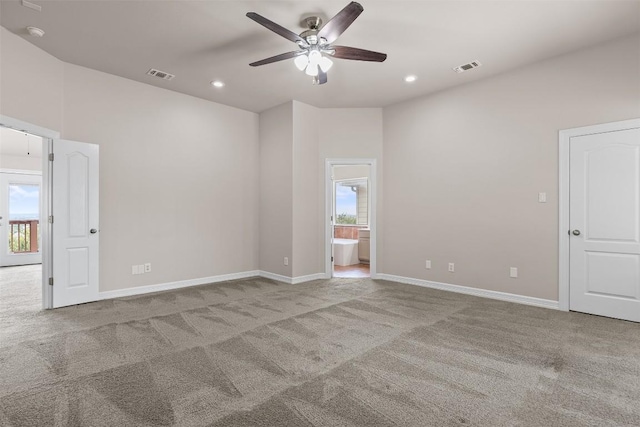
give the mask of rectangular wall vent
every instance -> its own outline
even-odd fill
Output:
[[[166,80],[171,80],[176,76],[171,74],[155,69],[150,69],[147,73],[148,75],[160,78]]]
[[[482,65],[479,61],[475,61],[456,67],[452,68],[455,72],[460,73],[476,68]]]
[[[25,0],[22,0],[21,2],[22,6],[41,12],[42,8],[41,6]]]

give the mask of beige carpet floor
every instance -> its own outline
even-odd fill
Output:
[[[290,285],[257,278],[202,286],[176,291],[105,301],[50,311],[39,311],[38,269],[0,269],[0,426],[548,426],[640,426],[640,324],[580,314],[555,311],[369,279],[337,279]],[[27,286],[37,298],[29,303]]]

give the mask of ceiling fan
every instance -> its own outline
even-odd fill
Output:
[[[246,16],[275,33],[297,44],[300,50],[285,53],[248,64],[254,67],[288,59],[295,58],[295,64],[298,69],[305,71],[307,75],[312,76],[314,85],[327,83],[327,72],[333,64],[329,56],[342,59],[378,62],[383,62],[387,58],[386,54],[357,48],[342,46],[336,46],[332,44],[355,20],[365,10],[358,2],[351,2],[323,26],[320,17],[313,16],[305,19],[304,22],[308,28],[299,35],[273,22],[254,12],[248,12]]]

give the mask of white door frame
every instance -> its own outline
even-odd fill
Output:
[[[559,243],[559,310],[570,311],[569,279],[570,263],[569,251],[570,209],[570,146],[571,138],[588,135],[640,128],[640,118],[628,120],[569,129],[559,131],[559,227],[558,231]]]
[[[325,278],[331,278],[333,266],[331,259],[332,253],[332,231],[331,220],[333,201],[333,189],[332,170],[333,166],[346,165],[366,165],[370,166],[370,178],[369,176],[370,187],[369,191],[370,197],[370,252],[370,275],[372,279],[377,278],[377,190],[377,168],[376,159],[366,158],[352,158],[344,159],[340,158],[338,159],[326,159],[325,168],[325,255]]]
[[[49,155],[52,151],[52,145],[53,139],[59,139],[61,133],[26,122],[3,115],[0,115],[0,126],[32,134],[43,138],[42,163],[41,212],[41,219],[48,218],[51,214],[51,171],[49,159]],[[49,309],[53,307],[53,295],[51,287],[48,285],[51,274],[52,259],[51,242],[51,228],[48,220],[41,221],[42,255],[42,305],[43,309]]]

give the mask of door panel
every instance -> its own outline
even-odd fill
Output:
[[[570,144],[570,221],[572,232],[570,239],[570,309],[590,313],[640,322],[640,128],[620,131],[573,137]]]
[[[622,298],[638,299],[638,287],[634,280],[640,273],[640,256],[633,254],[607,253],[599,252],[586,252],[587,286],[586,290],[587,294],[600,295],[607,295]]]
[[[97,145],[65,140],[55,140],[53,146],[54,156],[52,180],[53,222],[52,228],[53,250],[53,306],[58,307],[98,300],[99,240],[99,218],[98,214],[99,204],[99,150]]]
[[[89,169],[89,158],[82,153],[74,152],[68,156],[69,188],[69,235],[75,237],[87,237],[89,229],[88,222],[88,218],[89,214],[88,209],[88,187],[89,179],[88,175]]]
[[[624,145],[608,145],[585,153],[585,177],[587,181],[585,188],[586,205],[587,207],[586,238],[590,240],[627,241],[638,242],[639,194],[638,171],[640,147]]]

